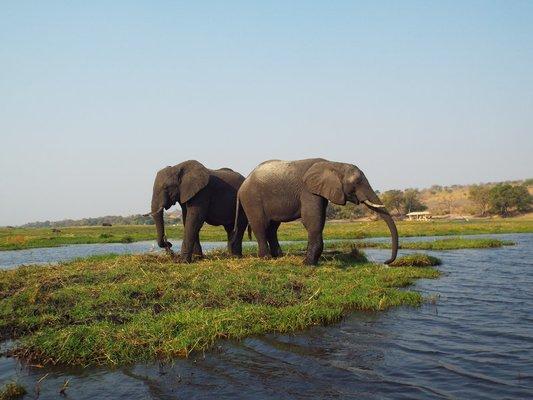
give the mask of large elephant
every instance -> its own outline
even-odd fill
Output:
[[[181,250],[181,257],[183,261],[190,262],[193,255],[202,256],[202,251],[199,239],[199,232],[204,222],[216,226],[224,226],[228,236],[228,250],[233,255],[242,256],[242,238],[247,226],[247,220],[245,214],[241,212],[236,220],[235,207],[237,192],[244,180],[242,175],[228,168],[223,168],[216,170],[208,169],[197,160],[189,160],[173,166],[169,166],[158,171],[154,182],[151,208],[156,227],[158,245],[162,248],[169,248],[173,245],[166,240],[164,225],[163,212],[178,202],[182,209],[182,218],[184,226],[184,235]]]
[[[363,203],[378,214],[388,225],[392,238],[392,257],[385,263],[390,263],[395,260],[398,248],[398,234],[394,221],[370,185],[362,171],[352,164],[340,163],[317,158],[293,161],[269,160],[256,167],[245,180],[238,192],[238,200],[245,212],[253,232],[257,239],[259,248],[258,253],[260,257],[272,256],[276,257],[282,254],[277,237],[277,230],[281,222],[286,222],[301,219],[308,233],[308,243],[305,263],[313,265],[317,263],[323,249],[323,240],[322,233],[325,222],[328,200],[336,204],[345,205],[347,200],[356,204]]]

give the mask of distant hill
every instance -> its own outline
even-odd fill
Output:
[[[31,227],[35,228],[50,227],[88,226],[101,226],[102,224],[121,225],[153,225],[154,223],[152,216],[144,216],[140,214],[135,214],[128,216],[106,216],[89,218],[77,219],[79,220],[68,219],[57,221],[40,221],[28,223],[20,226],[23,227]],[[176,210],[169,213],[165,213],[164,217],[166,223],[174,224],[180,222],[181,222],[181,212]]]

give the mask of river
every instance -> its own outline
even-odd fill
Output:
[[[36,382],[44,376],[40,384],[40,399],[56,399],[65,380],[69,380],[68,397],[75,399],[115,399],[240,398],[253,399],[354,398],[387,399],[466,398],[470,399],[533,398],[533,234],[489,235],[515,241],[517,246],[475,250],[431,251],[444,262],[439,268],[444,274],[437,280],[418,280],[411,288],[435,299],[419,308],[400,307],[383,312],[355,312],[335,325],[315,327],[292,335],[273,334],[249,338],[240,342],[224,341],[211,351],[167,364],[142,364],[111,370],[100,368],[83,369],[51,368],[37,368],[25,365],[12,358],[0,357],[0,381],[17,380],[29,390],[29,398],[35,395]],[[0,266],[12,267],[21,263],[40,261],[49,262],[93,254],[89,249],[120,253],[151,250],[152,241],[131,244],[67,246],[76,248],[75,254],[64,255],[64,248],[24,250],[11,254],[11,259],[0,258]],[[373,259],[384,260],[389,254],[389,250],[367,249],[366,253]],[[409,240],[427,240],[432,238],[409,238]]]

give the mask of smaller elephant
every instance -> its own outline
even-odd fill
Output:
[[[190,262],[193,256],[203,256],[199,238],[199,232],[204,222],[214,226],[224,226],[228,239],[228,250],[233,255],[242,256],[242,239],[248,223],[245,214],[240,212],[236,219],[236,202],[237,192],[244,180],[242,175],[228,168],[223,168],[215,170],[209,169],[196,160],[189,160],[173,166],[169,166],[160,170],[157,174],[154,182],[151,208],[157,231],[157,240],[159,247],[168,249],[173,245],[166,240],[164,227],[163,212],[178,202],[182,210],[182,219],[184,227],[184,235],[181,250],[181,257],[183,261]]]
[[[281,223],[301,219],[308,233],[307,253],[305,259],[306,264],[316,264],[323,250],[323,232],[326,216],[326,209],[329,201],[339,205],[345,205],[347,201],[357,204],[362,203],[378,214],[388,225],[392,239],[392,253],[390,259],[385,262],[390,263],[395,260],[398,248],[398,233],[394,221],[370,185],[363,172],[353,164],[334,162],[319,158],[293,161],[271,160],[262,163],[251,172],[239,189],[237,206],[242,205],[253,232],[257,239],[259,248],[259,257],[276,257],[282,254],[277,235],[277,231]]]

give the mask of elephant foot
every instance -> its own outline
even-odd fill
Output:
[[[281,250],[277,252],[276,252],[271,255],[273,259],[274,258],[278,258],[283,256],[283,252]]]
[[[305,266],[306,265],[312,265],[316,266],[318,263],[318,259],[313,259],[306,257],[303,262]]]

